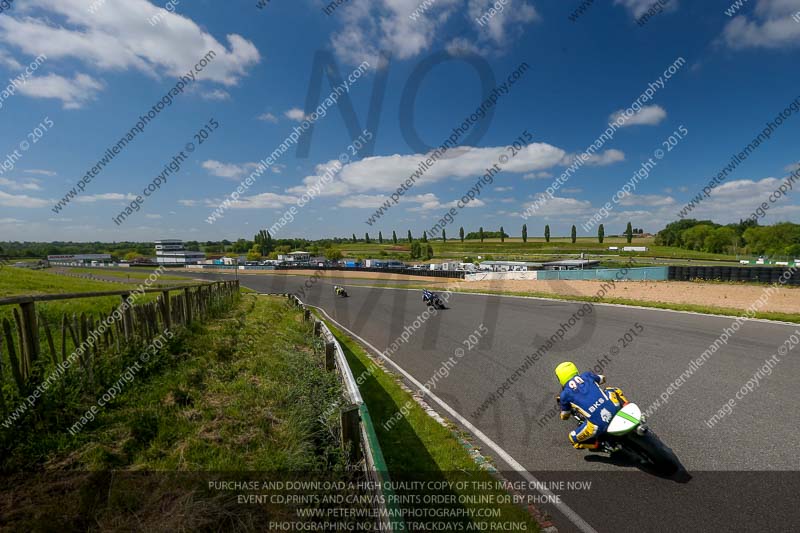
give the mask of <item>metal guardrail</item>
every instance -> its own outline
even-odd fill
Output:
[[[351,458],[364,460],[365,473],[375,488],[376,503],[375,507],[379,512],[381,524],[380,530],[389,532],[406,531],[391,483],[387,467],[370,414],[358,387],[358,382],[352,373],[341,345],[323,320],[315,319],[314,331],[326,341],[326,368],[337,372],[344,386],[345,398],[349,403],[341,410],[341,427],[343,444],[351,446]],[[315,307],[304,303],[295,294],[284,294],[289,300],[305,311],[304,318],[311,321],[310,309]]]

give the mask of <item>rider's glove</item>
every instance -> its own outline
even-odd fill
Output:
[[[560,417],[562,420],[566,420],[569,419],[570,415],[570,412],[568,411],[563,411],[560,413]]]

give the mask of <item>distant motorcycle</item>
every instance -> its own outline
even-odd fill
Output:
[[[433,292],[423,288],[423,301],[429,306],[442,310],[447,309],[447,308],[442,300],[439,295]]]
[[[340,297],[348,297],[348,294],[344,288],[339,286],[335,286],[334,289],[336,295]]]
[[[601,450],[609,454],[621,451],[636,460],[641,464],[649,467],[659,474],[670,476],[679,471],[682,467],[680,461],[671,449],[663,443],[645,423],[645,417],[636,403],[628,402],[612,418],[605,433],[598,437]],[[571,415],[582,424],[584,420],[578,411],[573,410]],[[560,398],[556,397],[557,403],[560,403]]]

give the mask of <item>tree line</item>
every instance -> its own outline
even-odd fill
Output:
[[[684,219],[669,224],[655,236],[655,244],[712,253],[730,253],[735,255],[742,252],[753,255],[776,257],[783,257],[791,259],[800,258],[800,225],[788,222],[783,222],[768,226],[759,226],[757,221],[751,219],[741,220],[737,223],[722,225],[709,220]]]

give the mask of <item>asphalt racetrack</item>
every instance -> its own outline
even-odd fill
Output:
[[[451,294],[447,309],[423,321],[418,318],[426,311],[419,290],[362,287],[361,281],[342,279],[335,282],[347,287],[350,298],[335,298],[330,280],[280,275],[248,275],[240,277],[242,285],[263,293],[297,293],[305,282],[304,303],[320,307],[334,320],[373,349],[384,351],[417,321],[420,325],[391,356],[391,361],[409,377],[424,384],[438,374],[428,401],[433,408],[471,433],[477,446],[512,480],[548,482],[581,481],[580,489],[563,490],[557,483],[550,496],[530,491],[561,531],[790,531],[800,518],[796,502],[800,489],[796,441],[800,420],[797,410],[800,345],[789,351],[784,344],[800,325],[748,320],[705,362],[668,393],[668,388],[732,323],[734,318],[618,306],[538,299],[465,294]],[[630,464],[572,448],[566,438],[575,421],[562,422],[552,409],[559,388],[552,369],[563,360],[572,360],[583,370],[597,368],[644,410],[660,400],[647,423],[680,458],[692,479],[663,479]],[[561,330],[563,338],[533,362],[500,396],[497,390],[546,339]],[[733,398],[735,404],[714,423],[707,422]],[[471,350],[469,337],[480,329],[487,330]],[[753,378],[773,355],[777,356],[760,374],[757,385]],[[212,273],[193,277],[219,278]]]

